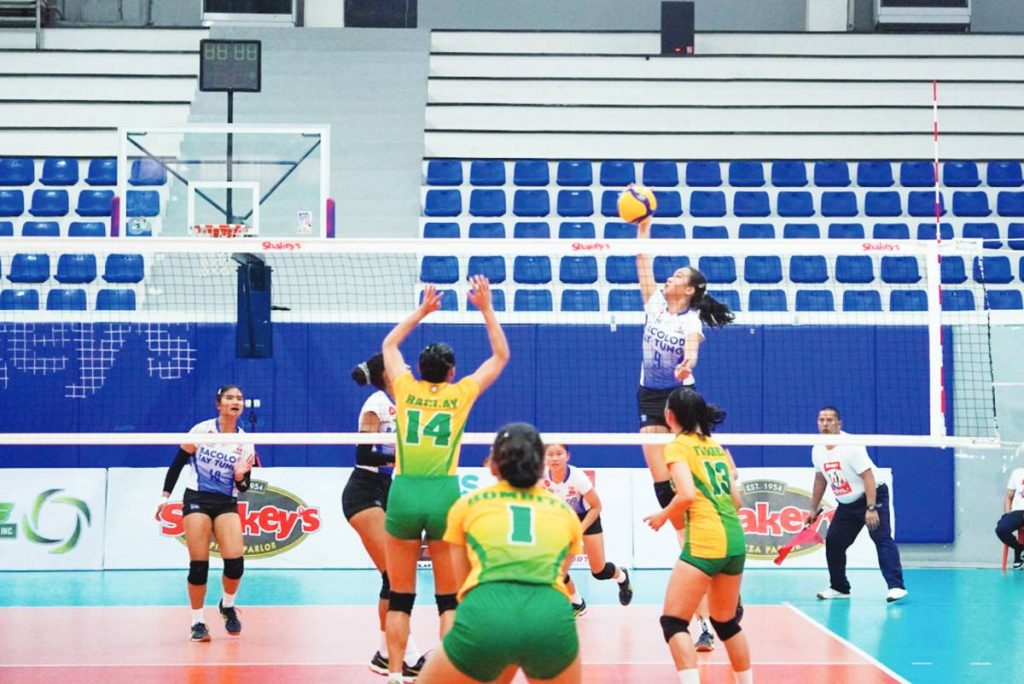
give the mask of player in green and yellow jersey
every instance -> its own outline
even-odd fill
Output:
[[[530,682],[580,683],[581,677],[578,636],[564,576],[574,556],[582,550],[582,527],[577,515],[561,499],[538,486],[544,463],[544,447],[534,426],[515,422],[500,429],[493,446],[490,461],[491,472],[499,479],[498,484],[463,496],[449,511],[445,540],[451,543],[456,565],[467,577],[460,590],[454,626],[443,640],[443,647],[429,659],[417,681],[421,684],[460,684],[472,682],[510,682],[521,667]]]
[[[685,531],[682,551],[672,571],[666,591],[661,625],[682,684],[699,684],[696,652],[688,631],[689,621],[704,594],[708,592],[710,621],[727,651],[738,684],[750,684],[752,680],[749,647],[736,614],[745,559],[746,543],[739,517],[740,495],[736,485],[736,471],[730,454],[711,438],[712,429],[724,419],[725,413],[713,405],[708,405],[700,394],[689,388],[681,387],[672,391],[667,400],[665,418],[675,438],[663,451],[676,493],[667,507],[644,519],[656,531],[670,520]]]
[[[424,318],[441,307],[441,296],[431,284],[426,286],[420,306],[385,337],[382,350],[385,372],[393,391],[396,408],[397,451],[393,482],[389,494],[385,526],[387,534],[386,563],[390,592],[386,629],[389,657],[389,682],[402,682],[402,661],[410,629],[410,617],[415,598],[417,562],[423,533],[426,537],[432,561],[442,637],[452,626],[458,585],[448,544],[443,539],[448,511],[460,495],[456,474],[461,439],[472,404],[498,377],[511,356],[507,341],[494,313],[488,279],[482,276],[472,276],[469,300],[482,312],[492,353],[475,372],[454,383],[455,357],[451,347],[443,343],[430,344],[421,351],[418,364],[421,380],[415,380],[398,347]]]

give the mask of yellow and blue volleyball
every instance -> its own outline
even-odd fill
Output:
[[[653,191],[642,185],[633,184],[627,187],[620,195],[617,203],[618,213],[621,219],[629,223],[637,223],[653,215],[657,207],[657,202]]]

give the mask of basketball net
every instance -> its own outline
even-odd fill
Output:
[[[231,257],[231,252],[217,253],[199,253],[198,258],[199,267],[197,275],[203,277],[222,276],[229,275],[234,271],[235,265]],[[190,233],[203,238],[235,238],[246,235],[249,227],[245,224],[199,224],[191,226]]]

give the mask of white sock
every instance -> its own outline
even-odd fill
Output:
[[[616,566],[616,573],[613,578],[617,583],[624,583],[628,577],[626,575],[619,566]]]
[[[700,684],[699,671],[697,668],[692,668],[678,671],[679,680],[680,684]]]
[[[574,592],[571,598],[571,602],[574,604],[578,604],[582,603],[583,599],[582,598],[579,594],[578,592]]]
[[[225,592],[222,597],[221,605],[225,608],[229,608],[234,607],[236,594],[229,594]]]
[[[192,609],[192,624],[195,624],[204,622],[204,618],[203,615],[204,611],[203,607],[198,609]]]
[[[736,684],[753,684],[753,680],[752,669],[747,670],[742,672],[734,672]]]
[[[410,665],[415,665],[422,655],[417,646],[411,634],[408,639],[404,657],[406,663]]]
[[[386,632],[382,631],[380,633],[379,645],[378,650],[381,654],[386,656],[388,653],[388,649],[386,636]]]

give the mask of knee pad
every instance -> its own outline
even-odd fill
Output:
[[[402,612],[410,615],[414,604],[416,593],[405,593],[390,591],[388,611],[398,612]]]
[[[243,556],[238,558],[226,559],[223,560],[224,565],[223,574],[227,579],[237,580],[241,578],[244,572],[244,560]]]
[[[607,561],[603,568],[598,572],[592,572],[592,576],[596,579],[601,580],[606,580],[611,579],[615,576],[616,569],[615,565]]]
[[[379,597],[381,599],[389,599],[390,595],[390,585],[388,576],[386,572],[382,572],[381,575],[382,582]]]
[[[735,616],[731,619],[724,622],[717,622],[714,618],[710,618],[711,624],[721,641],[725,642],[737,634],[742,631],[738,620]]]
[[[456,594],[435,594],[435,598],[439,615],[441,615],[447,611],[451,610],[454,611],[457,607],[457,601]]]
[[[667,644],[676,634],[683,633],[688,633],[689,621],[674,616],[664,615],[660,617],[660,622],[663,632],[664,638]]]
[[[654,489],[657,500],[659,504],[662,508],[666,508],[670,503],[674,497],[675,493],[670,480],[654,482]]]
[[[188,583],[199,586],[207,584],[209,567],[209,561],[190,561],[188,577]]]

